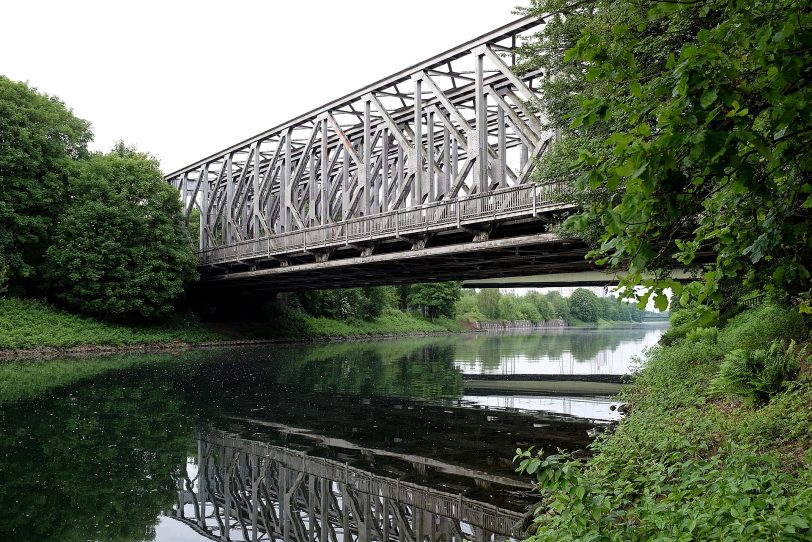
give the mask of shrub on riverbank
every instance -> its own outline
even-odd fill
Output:
[[[767,304],[738,315],[720,329],[692,332],[668,345],[650,350],[646,365],[622,397],[629,405],[632,413],[611,433],[595,441],[593,458],[584,463],[562,455],[542,459],[527,453],[519,454],[523,469],[537,477],[543,497],[534,540],[699,540],[808,540],[812,532],[812,386],[812,376],[804,361],[796,379],[774,390],[766,405],[746,403],[741,395],[721,393],[709,384],[718,377],[724,356],[735,346],[749,349],[768,348],[773,340],[807,342],[811,339],[798,314]]]

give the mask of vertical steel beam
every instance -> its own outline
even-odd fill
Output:
[[[389,161],[389,141],[390,137],[388,128],[383,128],[382,133],[382,157],[383,155],[381,178],[380,212],[385,212],[389,210],[389,200],[388,196],[389,190],[389,178],[390,174]]]
[[[413,182],[413,193],[417,199],[412,201],[411,205],[418,205],[422,203],[424,191],[423,182],[423,157],[422,134],[423,119],[422,102],[422,78],[418,76],[414,76],[414,139],[413,143],[414,147],[414,167],[413,171],[415,176]]]
[[[309,201],[306,226],[313,226],[316,222],[316,203],[318,195],[317,176],[317,162],[315,150],[311,150],[308,157],[303,156],[302,160],[310,159],[309,170],[308,189]]]
[[[363,125],[363,147],[361,155],[363,163],[358,165],[358,180],[359,188],[363,189],[361,208],[361,214],[368,216],[371,212],[372,200],[371,195],[370,178],[372,174],[370,170],[373,164],[372,154],[371,115],[371,101],[367,98],[364,102]]]
[[[329,176],[328,147],[327,120],[324,116],[321,120],[321,143],[320,147],[321,157],[321,190],[320,223],[325,226],[329,220],[330,205],[329,198],[330,189],[329,182]]]
[[[208,205],[209,195],[208,164],[204,164],[200,170],[199,174],[201,177],[201,189],[202,193],[201,197],[200,216],[199,239],[199,250],[205,250],[209,247],[208,230],[209,218]]]
[[[443,128],[443,177],[441,181],[441,186],[438,194],[443,197],[447,194],[450,187],[450,182],[452,177],[451,173],[450,140],[450,133],[447,126]]]
[[[292,134],[292,129],[288,128],[284,135],[285,140],[282,176],[280,183],[280,221],[281,231],[286,232],[290,230],[291,220],[290,216],[291,196],[290,184],[292,165],[292,156],[291,158],[292,146],[291,140]]]
[[[342,196],[341,215],[341,219],[345,220],[349,219],[349,183],[350,179],[349,172],[349,162],[350,158],[348,149],[346,147],[342,149],[343,154],[342,167]]]
[[[226,155],[226,175],[225,179],[226,185],[226,198],[225,207],[223,215],[223,244],[231,244],[233,240],[232,227],[232,208],[234,196],[234,187],[232,175],[233,159],[233,153],[231,152]]]
[[[427,144],[427,156],[428,168],[427,173],[428,177],[427,182],[428,201],[435,201],[437,194],[436,182],[437,182],[433,165],[434,163],[435,152],[434,145],[434,114],[431,110],[427,116],[428,139]]]
[[[256,239],[261,236],[261,224],[260,179],[260,142],[258,141],[252,146],[254,159],[252,182],[252,201],[253,223],[253,238]]]
[[[405,156],[404,148],[398,144],[397,155],[396,188],[394,198],[397,198],[397,194],[401,193],[404,187],[405,171],[404,162]],[[393,207],[396,203],[393,198]]]
[[[505,110],[500,106],[498,106],[498,112],[497,116],[498,120],[498,173],[497,175],[500,189],[506,187],[506,141]]]
[[[474,144],[476,151],[476,166],[474,172],[474,182],[479,192],[484,193],[488,188],[488,158],[487,145],[488,137],[487,114],[487,97],[484,86],[484,68],[485,46],[474,49],[475,63],[475,132],[476,140]],[[472,147],[469,143],[469,152]]]

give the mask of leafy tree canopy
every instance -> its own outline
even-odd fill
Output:
[[[600,300],[597,295],[589,290],[582,288],[575,289],[569,299],[569,305],[571,313],[573,316],[585,322],[597,322],[599,315],[599,308]]]
[[[537,15],[557,13],[525,49],[526,67],[545,71],[550,77],[539,80],[544,98],[539,105],[551,128],[561,129],[566,140],[543,160],[537,172],[539,178],[562,177],[574,180],[584,211],[565,226],[595,244],[592,256],[611,267],[628,269],[626,296],[638,295],[644,304],[653,293],[658,309],[668,308],[663,289],[670,286],[685,305],[689,300],[723,308],[736,288],[763,289],[787,296],[804,312],[812,312],[810,282],[812,185],[810,179],[812,140],[812,12],[807,2],[795,0],[701,0],[682,2],[646,0],[535,0],[527,11]],[[701,277],[685,287],[667,278],[667,269],[676,265],[703,270]],[[648,285],[646,294],[634,294],[633,285]]]
[[[63,206],[71,159],[87,156],[87,144],[92,138],[89,123],[74,116],[70,110],[56,98],[40,93],[25,83],[15,82],[0,75],[0,292],[9,281],[13,293],[23,293],[32,287],[28,279],[32,278],[40,266],[54,226],[56,217]]]
[[[156,159],[120,144],[110,154],[93,154],[88,160],[77,163],[77,172],[70,185],[70,203],[59,219],[51,246],[47,252],[45,280],[50,290],[66,305],[82,312],[115,319],[137,319],[161,317],[172,311],[174,301],[183,294],[185,285],[196,278],[196,262],[181,216],[181,204],[174,189],[165,183]]]
[[[429,318],[433,319],[439,316],[455,317],[455,306],[461,295],[461,286],[459,282],[440,282],[442,283],[420,284],[416,284],[411,286],[408,300],[410,305],[416,307],[420,307]]]

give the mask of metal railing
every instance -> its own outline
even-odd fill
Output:
[[[561,181],[543,184],[529,184],[468,196],[449,199],[400,210],[396,210],[239,242],[198,252],[199,265],[213,265],[251,259],[279,257],[302,252],[324,250],[361,242],[366,242],[429,232],[503,219],[532,216],[556,206],[567,205],[566,198],[569,193],[569,185]]]

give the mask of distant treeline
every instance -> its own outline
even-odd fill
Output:
[[[461,288],[458,282],[309,291],[286,295],[285,308],[303,312],[307,315],[342,320],[371,320],[379,317],[387,310],[399,310],[419,314],[430,319],[443,318],[455,318],[470,322],[499,321],[529,321],[536,323],[544,321],[563,320],[571,324],[581,322],[616,321],[641,322],[646,312],[633,304],[622,301],[615,297],[600,297],[590,290],[578,287],[567,299],[556,291],[545,293],[532,291],[521,296],[496,289],[482,289],[478,291]]]
[[[372,320],[381,316],[387,309],[418,313],[433,320],[439,317],[454,318],[456,314],[456,304],[461,295],[461,285],[457,282],[442,282],[442,283],[321,290],[304,291],[285,295],[285,304],[288,309],[299,310],[311,316],[343,320]]]
[[[513,293],[504,293],[497,289],[465,290],[456,305],[456,316],[464,321],[475,322],[499,320],[508,321],[530,321],[536,323],[541,321],[564,320],[570,324],[579,322],[595,323],[600,320],[609,321],[641,322],[646,312],[629,303],[623,302],[615,297],[600,297],[590,290],[578,287],[567,299],[556,291],[545,293],[532,291],[520,296]]]

